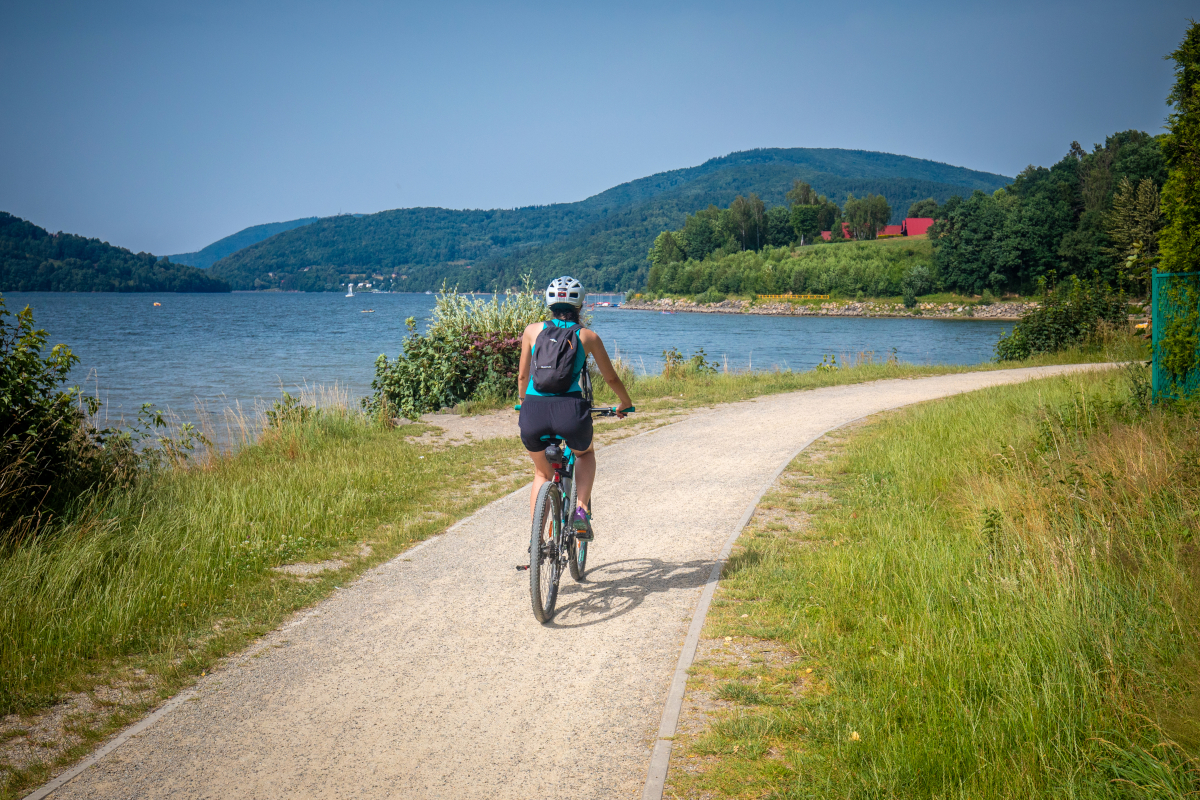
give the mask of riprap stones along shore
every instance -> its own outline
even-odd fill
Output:
[[[1036,302],[996,302],[986,305],[967,303],[918,303],[914,309],[908,309],[903,304],[880,301],[835,301],[813,302],[769,301],[752,302],[740,299],[729,299],[716,303],[699,304],[687,298],[650,300],[631,299],[622,304],[621,308],[629,310],[663,311],[701,313],[738,313],[783,316],[893,317],[950,318],[1008,320],[1018,320],[1040,306]]]

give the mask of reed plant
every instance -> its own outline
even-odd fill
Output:
[[[726,571],[708,629],[713,635],[777,641],[793,654],[776,667],[732,670],[720,695],[734,703],[684,754],[702,758],[703,769],[676,772],[672,789],[679,796],[866,797],[921,798],[1139,797],[1194,798],[1200,791],[1200,489],[1200,431],[1194,409],[1149,408],[1143,365],[1124,373],[1084,374],[986,390],[897,412],[845,440],[828,460],[802,456],[768,497]]]
[[[527,275],[523,277],[523,288],[519,291],[508,291],[503,294],[494,294],[488,299],[462,294],[452,289],[443,288],[437,299],[428,333],[434,335],[456,335],[464,333],[501,334],[509,336],[519,336],[527,325],[549,318],[544,296],[532,284],[531,276]]]

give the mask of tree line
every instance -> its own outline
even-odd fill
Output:
[[[976,191],[968,197],[952,197],[932,213],[937,220],[928,233],[934,245],[934,261],[941,283],[949,290],[971,293],[1033,290],[1042,277],[1070,275],[1143,291],[1149,265],[1158,257],[1159,233],[1164,223],[1159,198],[1168,175],[1163,146],[1165,137],[1132,130],[1113,134],[1089,152],[1074,141],[1065,156],[1050,168],[1029,166],[1008,186],[989,195]],[[1136,243],[1139,257],[1128,262]]]
[[[760,250],[751,249],[712,255],[702,260],[689,259],[655,264],[650,268],[646,291],[651,295],[690,295],[700,302],[718,302],[731,295],[776,294],[830,294],[843,298],[895,296],[913,297],[931,292],[936,288],[929,241],[924,238],[915,240],[896,239],[871,242],[851,242],[836,246],[765,246]]]
[[[884,196],[872,193],[860,198],[849,192],[843,207],[818,192],[807,182],[797,179],[785,196],[787,204],[767,208],[763,200],[752,191],[747,198],[738,194],[726,209],[714,205],[685,217],[683,227],[673,231],[664,231],[657,236],[648,254],[651,269],[675,262],[702,261],[748,250],[758,251],[766,247],[801,246],[825,242],[820,233],[827,231],[835,242],[844,241],[843,222],[855,240],[872,241],[891,219],[893,211]],[[909,207],[924,209],[938,204],[931,197]]]
[[[229,292],[229,285],[197,268],[173,263],[149,253],[133,253],[97,239],[62,233],[51,234],[44,229],[14,215],[0,211],[0,291],[141,292]]]
[[[1035,291],[1040,279],[1071,276],[1100,281],[1126,289],[1146,290],[1150,266],[1158,263],[1164,237],[1182,254],[1174,263],[1183,265],[1198,248],[1196,234],[1184,226],[1174,240],[1163,231],[1168,138],[1131,130],[1113,134],[1087,152],[1075,141],[1065,156],[1051,167],[1028,167],[1012,183],[989,194],[977,190],[965,198],[956,194],[940,203],[933,197],[910,204],[907,216],[936,219],[929,232],[933,255],[926,268],[931,288],[971,294]],[[857,241],[872,240],[893,214],[883,195],[849,196],[841,207],[799,180],[786,195],[788,205],[769,208],[753,193],[737,197],[726,209],[714,206],[686,217],[682,228],[660,232],[649,252],[648,291],[677,292],[675,280],[664,280],[667,264],[720,261],[738,252],[823,243],[820,231],[830,231],[833,243],[842,240],[843,221]],[[700,294],[711,287],[692,288],[693,281],[680,294]],[[685,270],[690,274],[718,274],[721,270]],[[723,284],[710,284],[714,291],[737,282],[725,279]],[[1191,185],[1179,179],[1179,196]]]

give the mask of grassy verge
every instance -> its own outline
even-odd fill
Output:
[[[67,749],[52,749],[0,766],[0,797],[12,797],[47,776],[49,766],[73,759],[95,741],[278,623],[286,615],[329,594],[337,585],[526,481],[525,457],[515,439],[497,439],[442,450],[412,442],[422,425],[383,431],[356,414],[326,410],[302,423],[286,424],[235,454],[185,469],[167,470],[147,478],[136,490],[95,499],[72,519],[0,555],[0,717],[9,714],[4,737],[10,742],[30,736],[22,717],[52,704],[85,697],[85,711],[66,723]],[[293,576],[271,569],[284,564],[323,562],[332,568],[307,576]],[[114,686],[132,699],[121,704],[110,697]]]
[[[1194,797],[1200,792],[1200,438],[1195,411],[1143,409],[1141,386],[1128,372],[1074,376],[982,391],[897,412],[799,457],[763,502],[727,568],[707,626],[706,657],[697,663],[688,693],[711,698],[706,723],[678,740],[667,797],[887,797],[891,798]]]

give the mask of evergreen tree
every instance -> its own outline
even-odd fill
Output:
[[[1149,268],[1157,259],[1159,246],[1158,241],[1162,223],[1158,189],[1150,178],[1143,179],[1135,188],[1128,178],[1122,178],[1113,199],[1112,210],[1107,214],[1108,236],[1110,242],[1109,255],[1126,263],[1129,276],[1140,282],[1148,276]]]
[[[1170,171],[1161,195],[1162,210],[1168,222],[1160,237],[1161,269],[1168,272],[1200,271],[1200,24],[1192,20],[1180,47],[1169,56],[1175,63],[1176,82],[1167,101],[1175,108],[1168,118],[1168,134],[1164,138],[1163,149]]]

